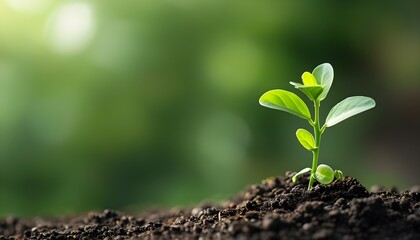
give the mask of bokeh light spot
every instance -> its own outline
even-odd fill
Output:
[[[9,6],[15,10],[30,13],[36,13],[41,11],[50,4],[51,0],[6,0],[6,2]]]
[[[94,29],[95,27],[92,9],[90,5],[80,2],[73,3],[69,3],[62,6],[52,13],[48,22],[47,23],[47,35],[55,50],[61,53],[72,53],[80,51],[87,45],[94,35]]]

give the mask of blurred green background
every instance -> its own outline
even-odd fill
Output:
[[[330,108],[346,97],[353,95],[371,96],[378,102],[375,109],[329,129],[324,135],[320,160],[358,179],[368,187],[374,184],[404,188],[419,183],[420,81],[420,1],[409,4],[390,1],[367,2],[301,1],[150,0],[68,1],[40,0],[0,0],[0,215],[52,215],[74,213],[107,208],[139,210],[155,206],[186,206],[206,200],[226,199],[248,185],[270,176],[281,175],[288,170],[299,170],[310,165],[311,154],[301,148],[295,137],[296,128],[309,126],[304,120],[257,105],[260,95],[270,89],[281,88],[293,91],[288,81],[300,81],[301,74],[324,62],[331,62],[335,71],[335,81],[328,97],[320,109],[324,119]]]

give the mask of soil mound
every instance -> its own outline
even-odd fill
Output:
[[[287,172],[286,176],[267,178],[258,185],[252,185],[230,200],[218,205],[204,204],[189,209],[156,211],[130,216],[120,212],[109,210],[99,213],[90,213],[80,216],[57,218],[9,218],[0,220],[0,239],[143,239],[264,239],[342,239],[346,240],[359,239],[420,239],[420,194],[419,187],[414,187],[409,191],[399,192],[392,190],[377,189],[373,192],[367,191],[356,179],[347,177],[342,182],[336,181],[328,185],[317,185],[310,191],[306,191],[309,178],[300,178],[297,183],[291,183],[291,173]]]

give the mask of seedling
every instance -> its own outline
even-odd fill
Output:
[[[355,96],[346,98],[331,109],[326,119],[325,123],[321,128],[320,119],[320,102],[325,99],[332,85],[334,75],[332,66],[327,62],[316,67],[312,73],[304,72],[302,76],[302,83],[289,82],[294,87],[304,93],[314,104],[314,119],[312,119],[311,113],[303,100],[295,94],[291,92],[279,89],[271,90],[265,93],[260,97],[259,102],[262,106],[287,112],[301,118],[306,119],[313,128],[314,136],[305,129],[298,129],[296,133],[297,139],[304,148],[313,153],[312,168],[304,168],[293,176],[292,181],[295,182],[297,177],[310,172],[310,179],[308,189],[309,191],[312,187],[315,180],[322,184],[329,184],[335,179],[342,181],[344,177],[343,172],[339,170],[334,170],[327,165],[323,164],[318,165],[321,137],[325,130],[348,118],[375,107],[376,103],[372,98],[361,96]]]

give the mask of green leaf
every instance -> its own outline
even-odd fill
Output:
[[[292,177],[292,182],[296,182],[297,177],[298,177],[302,175],[311,171],[311,168],[305,168],[303,169],[297,173]]]
[[[265,93],[260,97],[259,102],[261,105],[270,108],[287,112],[302,118],[310,120],[311,116],[310,112],[307,106],[302,99],[295,94],[284,90],[277,89],[275,90],[271,90]]]
[[[296,133],[297,138],[303,147],[310,151],[316,149],[315,144],[314,138],[311,133],[304,129],[298,129]]]
[[[314,76],[310,73],[308,72],[304,72],[302,75],[302,81],[305,86],[311,86],[318,85],[317,81]]]
[[[335,178],[341,181],[345,180],[344,179],[344,175],[342,171],[340,170],[335,170],[334,173]]]
[[[316,172],[315,173],[315,177],[318,182],[322,184],[327,184],[331,183],[334,179],[334,172],[332,168],[327,165],[323,164],[320,164],[317,168]]]
[[[309,86],[298,83],[292,82],[289,83],[294,86],[295,86],[295,88],[300,90],[301,91],[311,99],[312,101],[316,101],[320,95],[323,91],[323,87],[319,85],[317,85]]]
[[[371,98],[363,96],[354,96],[345,99],[332,108],[328,115],[325,123],[326,127],[331,127],[344,120],[360,113],[368,110],[372,108],[376,105],[375,101]]]
[[[333,68],[329,63],[325,63],[318,66],[314,69],[312,73],[319,85],[323,86],[323,92],[320,94],[319,99],[321,102],[326,97],[332,85],[334,76]]]

